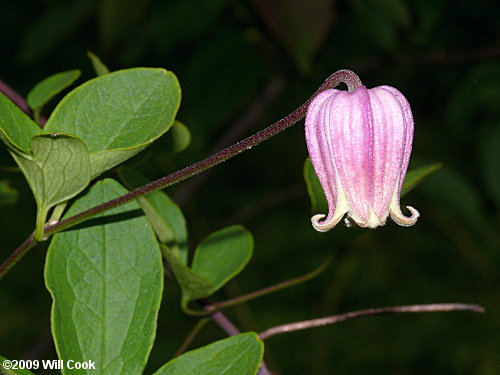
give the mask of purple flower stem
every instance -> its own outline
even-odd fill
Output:
[[[305,117],[309,104],[318,93],[337,86],[341,83],[345,83],[350,93],[362,84],[356,74],[348,70],[339,70],[328,77],[313,95],[302,105],[290,114],[266,128],[247,138],[196,163],[175,172],[136,189],[124,195],[99,205],[54,224],[45,227],[44,233],[47,238],[52,234],[76,225],[106,211],[129,202],[144,195],[167,187],[189,178],[217,165],[255,146],[287,129]],[[0,266],[0,280],[11,267],[10,263],[18,261],[26,252],[19,252],[17,248],[12,255]],[[28,238],[25,242],[33,242],[35,238]]]

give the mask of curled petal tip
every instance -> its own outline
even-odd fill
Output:
[[[311,221],[313,228],[320,232],[326,232],[333,228],[340,220],[341,219],[343,215],[340,216],[335,218],[335,217],[330,220],[322,221],[320,221],[326,217],[326,215],[322,214],[317,214],[317,215],[312,216]]]
[[[391,217],[393,221],[402,226],[410,226],[414,225],[417,221],[420,215],[418,211],[414,208],[410,206],[406,206],[407,209],[411,212],[411,216],[409,217],[405,216],[401,211],[399,208],[397,211],[391,211]]]

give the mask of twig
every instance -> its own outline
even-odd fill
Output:
[[[38,243],[34,237],[34,233],[32,233],[5,261],[4,261],[0,267],[0,280],[26,253]]]
[[[435,312],[458,311],[471,311],[480,313],[484,313],[484,308],[478,305],[474,304],[448,303],[440,304],[412,305],[369,309],[350,312],[317,319],[281,325],[266,330],[258,335],[263,341],[271,337],[280,334],[313,328],[333,324],[347,320],[365,316],[402,313],[426,313]]]
[[[209,305],[205,306],[205,310],[209,311],[213,311],[222,309],[246,302],[259,297],[287,288],[297,285],[310,280],[314,278],[324,271],[326,267],[330,264],[332,258],[328,257],[321,265],[312,271],[300,276],[278,283],[256,291],[224,301],[212,303]]]
[[[189,333],[175,353],[173,357],[177,357],[185,352],[188,347],[194,339],[210,319],[208,318],[201,318],[203,319],[199,319],[195,326],[193,328]]]

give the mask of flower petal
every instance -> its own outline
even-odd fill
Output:
[[[405,148],[407,128],[405,117],[399,103],[391,91],[380,87],[368,90],[372,110],[373,122],[374,141],[373,156],[374,160],[373,189],[373,200],[372,205],[383,226],[389,214],[389,206],[395,189],[400,189],[400,178]]]
[[[368,93],[365,87],[361,86],[352,93],[344,92],[336,95],[331,105],[329,120],[325,125],[331,135],[334,159],[341,185],[343,186],[349,205],[349,216],[359,225],[363,226],[368,220],[370,215],[369,210],[372,199],[373,155],[373,138],[371,120],[371,112]]]
[[[400,91],[393,87],[384,85],[379,87],[387,90],[391,92],[399,103],[401,109],[405,117],[406,129],[404,152],[404,155],[401,168],[401,174],[399,184],[400,189],[402,187],[408,166],[411,153],[412,149],[412,144],[414,133],[414,123],[413,116],[411,110],[410,104]]]
[[[325,110],[329,108],[327,102],[339,92],[339,90],[332,89],[324,91],[314,98],[308,109],[305,122],[306,140],[309,154],[319,180],[322,186],[328,203],[329,211],[324,223],[318,223],[326,215],[317,215],[315,216],[318,227],[332,222],[337,206],[337,180],[331,148],[331,137],[324,125]]]
[[[399,199],[410,156],[413,133],[413,119],[409,104],[399,91],[389,86],[382,86],[368,90],[363,85],[351,92],[335,90],[327,90],[319,94],[309,106],[306,118],[306,138],[311,160],[327,198],[329,209],[328,215],[315,215],[311,220],[314,228],[320,231],[326,231],[334,227],[347,212],[346,220],[356,222],[359,226],[374,228],[385,224],[389,214],[396,223],[406,226],[413,225],[419,217],[418,211],[408,206],[412,216],[407,217],[401,212]]]

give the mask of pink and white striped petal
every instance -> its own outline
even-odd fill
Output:
[[[389,215],[398,224],[408,226],[414,224],[419,216],[418,211],[410,207],[411,217],[404,217],[399,206],[399,196],[409,160],[413,131],[413,120],[409,104],[399,91],[389,86],[382,86],[372,89],[360,86],[351,93],[338,90],[327,90],[319,94],[310,104],[306,118],[306,140],[311,160],[327,198],[329,209],[328,215],[318,214],[312,218],[313,227],[320,231],[326,231],[334,227],[345,214],[360,226],[373,228],[384,225]]]

